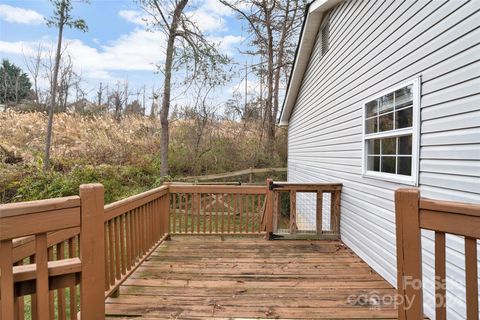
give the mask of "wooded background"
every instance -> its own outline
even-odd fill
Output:
[[[275,127],[300,31],[305,1],[293,0],[248,1],[244,0],[222,0],[217,3],[232,10],[251,35],[247,40],[249,49],[240,53],[246,57],[253,57],[254,64],[243,66],[217,51],[217,46],[195,23],[187,13],[193,2],[186,0],[161,1],[145,0],[135,3],[152,17],[148,27],[166,34],[165,57],[159,57],[158,72],[164,83],[161,88],[132,87],[127,80],[99,84],[95,92],[88,92],[63,39],[64,33],[73,28],[88,33],[88,22],[73,15],[75,3],[70,0],[51,0],[53,13],[46,23],[58,31],[56,47],[51,48],[39,42],[34,55],[26,56],[23,68],[3,59],[0,70],[0,197],[2,202],[21,201],[74,194],[79,184],[96,181],[106,184],[107,201],[158,185],[163,181],[176,177],[225,172],[251,168],[282,167],[286,166],[286,130]],[[222,104],[212,98],[213,92],[245,72],[245,82],[250,74],[260,85],[260,92],[224,94]],[[171,96],[172,85],[181,86],[189,96],[188,103],[175,104]],[[40,84],[45,80],[50,84],[46,87]]]

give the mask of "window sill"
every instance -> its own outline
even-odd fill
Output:
[[[414,177],[410,176],[403,176],[392,174],[384,173],[380,173],[371,171],[367,171],[367,172],[362,174],[363,179],[364,178],[369,178],[373,179],[386,181],[394,183],[402,184],[412,186],[417,186],[417,182],[415,181]]]

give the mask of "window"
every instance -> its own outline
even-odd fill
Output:
[[[364,119],[363,126],[364,137],[363,172],[364,176],[411,184],[417,184],[418,150],[419,97],[419,81],[415,80],[388,91],[380,96],[369,99],[364,103],[363,112]]]

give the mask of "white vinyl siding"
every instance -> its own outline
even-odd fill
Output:
[[[363,102],[368,98],[416,77],[421,77],[421,110],[419,170],[418,182],[424,197],[480,203],[480,1],[345,1],[330,11],[329,34],[329,49],[322,58],[321,42],[317,40],[289,123],[288,180],[294,182],[342,182],[341,223],[342,240],[394,286],[396,282],[396,268],[394,190],[406,185],[362,177],[362,118]],[[450,235],[447,240],[447,278],[464,281],[463,240]],[[425,232],[424,237],[425,313],[431,317],[435,316],[431,301],[433,295],[433,243],[430,232]],[[448,319],[464,319],[465,288],[450,285],[447,297],[451,302],[448,308]]]

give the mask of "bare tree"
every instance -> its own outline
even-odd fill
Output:
[[[40,108],[41,103],[40,98],[39,79],[41,75],[42,63],[44,52],[44,47],[42,42],[39,42],[34,52],[30,55],[24,53],[24,58],[26,67],[33,82],[34,91],[35,97],[35,102],[37,110]]]
[[[129,85],[127,80],[125,80],[122,85],[121,81],[117,81],[115,89],[112,91],[108,97],[108,104],[110,104],[114,114],[114,116],[117,121],[120,120],[128,104],[128,98],[130,94],[128,90]]]
[[[105,89],[106,88],[102,86],[104,85],[100,81],[98,89],[96,93],[97,99],[97,106],[102,106],[103,102],[103,96]]]
[[[156,118],[157,114],[158,104],[158,100],[159,96],[158,93],[155,92],[155,88],[153,86],[152,88],[152,97],[151,95],[152,103],[150,113],[150,117],[152,118]]]
[[[70,90],[73,85],[74,87],[74,82],[79,82],[77,76],[73,70],[73,65],[71,55],[68,54],[62,58],[60,63],[58,75],[58,90],[57,88],[58,94],[57,100],[58,102],[58,106],[57,110],[61,112],[65,112],[67,108],[68,99]],[[78,96],[77,99],[78,102]]]
[[[44,171],[49,170],[51,143],[53,124],[53,119],[54,109],[56,105],[56,99],[58,82],[58,75],[62,49],[63,32],[65,26],[85,32],[88,30],[86,23],[83,19],[75,19],[72,15],[73,6],[72,5],[71,0],[49,0],[52,2],[54,9],[54,13],[52,17],[46,21],[49,27],[54,27],[58,29],[58,35],[54,69],[52,82],[51,84],[50,105],[48,119],[47,131],[45,147],[45,155],[43,167]]]
[[[208,73],[209,65],[221,64],[229,61],[226,57],[221,55],[213,44],[209,42],[205,36],[195,23],[189,17],[186,11],[189,0],[174,0],[170,1],[150,0],[141,0],[142,8],[153,18],[152,27],[163,32],[167,39],[166,51],[163,65],[160,68],[164,75],[164,80],[161,109],[160,110],[161,134],[161,168],[160,173],[162,177],[168,175],[169,169],[168,158],[169,136],[169,114],[171,99],[171,94],[172,74],[179,65],[193,65],[193,73],[189,76],[190,80],[195,79],[199,73]]]
[[[267,153],[272,157],[275,137],[275,126],[279,108],[279,96],[282,84],[286,82],[285,74],[282,70],[289,69],[292,63],[296,38],[299,32],[301,19],[299,18],[306,0],[257,0],[253,1],[243,0],[218,0],[238,14],[239,18],[247,22],[249,29],[253,34],[251,49],[245,53],[261,57],[261,63],[254,67],[260,74],[260,82],[265,74],[266,87],[266,97],[264,102],[262,96],[259,103],[264,107],[264,114],[263,118],[265,133],[267,138],[265,142]]]

